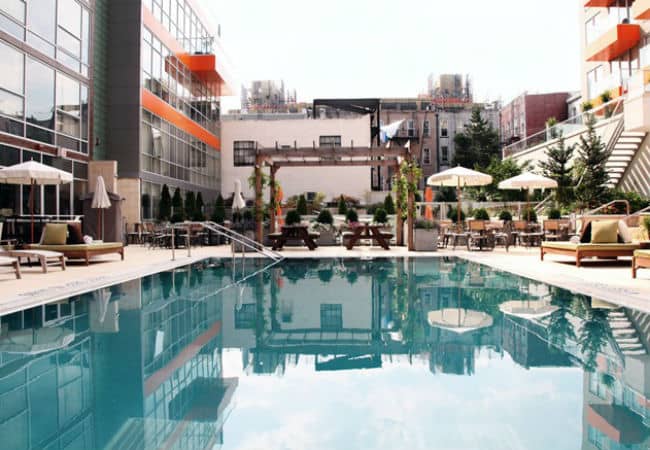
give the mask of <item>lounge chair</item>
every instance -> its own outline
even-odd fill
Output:
[[[0,256],[0,266],[5,266],[9,265],[13,267],[14,272],[17,279],[21,279],[20,265],[18,261],[18,259],[10,257],[2,256]]]
[[[621,239],[618,221],[598,221],[596,222],[591,222],[584,230],[579,242],[543,242],[540,248],[540,257],[543,262],[545,254],[556,254],[574,257],[576,261],[576,266],[580,268],[582,259],[595,257],[609,259],[615,259],[619,257],[632,257],[635,251],[640,248],[640,244],[636,242],[625,242]]]
[[[633,278],[637,278],[637,270],[640,268],[650,268],[650,250],[635,250],[633,257],[632,270],[632,274]]]
[[[22,258],[26,258],[29,264],[32,258],[38,260],[41,266],[43,273],[47,273],[48,263],[53,262],[57,263],[61,266],[62,270],[66,270],[65,257],[63,253],[57,251],[37,250],[6,250],[4,251],[0,250],[0,256],[9,256],[17,259],[20,265]]]
[[[70,238],[68,238],[68,224],[58,224],[48,223],[45,227],[39,244],[32,244],[28,246],[28,250],[39,250],[59,252],[69,259],[84,259],[87,266],[89,263],[90,257],[99,255],[116,253],[120,255],[122,260],[124,260],[124,247],[122,242],[100,242],[87,244],[83,243],[79,243],[79,236],[72,236],[81,230],[76,226],[70,227]]]

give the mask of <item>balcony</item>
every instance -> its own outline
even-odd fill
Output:
[[[638,44],[641,36],[640,26],[637,24],[617,24],[592,42],[588,46],[586,50],[587,61],[611,61],[615,59]]]
[[[632,17],[636,20],[650,20],[650,0],[636,0],[632,6]]]
[[[587,7],[608,7],[612,5],[617,0],[586,0],[584,6]]]
[[[394,140],[406,141],[410,140],[414,141],[418,141],[420,137],[419,130],[416,128],[400,128],[393,137]]]
[[[646,69],[641,69],[631,77],[629,85],[629,91],[625,101],[624,111],[625,115],[625,125],[626,131],[650,132],[650,70]]]

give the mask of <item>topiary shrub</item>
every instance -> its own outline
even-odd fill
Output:
[[[384,204],[384,210],[385,210],[387,214],[391,215],[396,213],[394,201],[392,196],[390,193],[385,197]]]
[[[380,224],[384,224],[388,222],[388,216],[386,210],[383,208],[377,208],[374,214],[373,219],[374,222]]]
[[[355,209],[351,209],[347,211],[346,216],[346,222],[349,223],[353,223],[358,222],[358,214]]]
[[[253,222],[254,220],[254,216],[253,212],[249,209],[245,209],[242,214],[242,220],[245,222]]]
[[[448,219],[452,220],[453,223],[457,223],[458,219],[457,208],[453,207],[451,207],[447,215]],[[461,221],[464,221],[466,217],[464,212],[461,208]]]
[[[285,222],[288,226],[300,224],[301,222],[301,217],[300,213],[296,210],[292,210],[288,211],[285,218]]]
[[[511,212],[507,210],[504,210],[500,212],[499,216],[499,220],[506,222],[511,221],[512,221],[512,216]]]
[[[548,219],[553,220],[561,219],[562,215],[561,211],[559,209],[553,208],[554,209],[550,209],[548,213]]]
[[[341,195],[338,201],[338,214],[344,215],[347,214],[348,211],[347,206],[345,199],[343,195]]]
[[[532,222],[537,222],[538,218],[537,219],[537,214],[533,208],[529,208],[531,209],[526,209],[522,210],[522,215],[521,213],[522,220],[524,220]]]
[[[216,224],[221,224],[225,221],[226,213],[225,209],[224,200],[221,194],[219,194],[216,199],[215,202],[211,218],[213,222],[218,223]]]
[[[367,205],[366,211],[368,215],[374,215],[377,210],[381,208],[383,208],[383,203],[376,203],[368,206]]]
[[[331,213],[328,209],[322,209],[316,219],[318,223],[326,225],[333,225],[334,221],[333,217]]]
[[[201,192],[198,192],[196,196],[195,209],[192,219],[195,221],[204,221],[205,219],[204,208],[205,207],[203,199],[202,194]]]
[[[298,199],[296,208],[297,212],[301,215],[305,215],[308,213],[307,206],[307,202],[305,196],[301,194]]]
[[[486,209],[482,208],[480,208],[475,210],[473,216],[475,220],[490,220],[490,218],[489,214]]]

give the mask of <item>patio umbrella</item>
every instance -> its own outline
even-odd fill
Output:
[[[235,188],[232,206],[234,210],[238,211],[245,208],[246,204],[242,194],[241,181],[237,178],[234,183],[235,183]]]
[[[65,347],[74,341],[75,335],[73,331],[62,327],[45,327],[36,329],[26,329],[10,331],[0,339],[0,352],[27,354],[33,355]]]
[[[426,203],[430,203],[433,202],[433,190],[430,186],[425,189],[424,198]],[[433,220],[433,211],[431,205],[427,204],[425,207],[424,217],[428,220]]]
[[[111,202],[108,195],[103,177],[100,175],[97,177],[95,191],[92,200],[91,207],[98,210],[98,223],[99,221],[99,214],[101,209],[101,235],[102,241],[104,238],[104,210],[111,207]]]
[[[469,310],[462,308],[444,308],[440,310],[430,311],[427,316],[428,322],[431,326],[451,331],[460,334],[492,326],[493,320],[491,316],[485,312],[473,310]]]
[[[461,206],[462,202],[461,193],[461,189],[466,186],[482,186],[492,183],[492,176],[459,166],[454,168],[446,170],[430,176],[427,180],[427,185],[432,186],[438,186],[457,187],[457,193],[458,202],[457,211],[457,223],[460,227],[461,219]]]
[[[519,317],[525,319],[531,319],[544,317],[551,314],[560,308],[551,304],[546,300],[514,300],[505,302],[499,305],[499,308],[503,314]]]
[[[30,185],[30,204],[31,226],[31,242],[34,243],[34,185],[54,185],[71,183],[74,180],[72,174],[34,161],[29,161],[0,169],[0,183],[24,185]]]
[[[555,180],[529,172],[525,172],[517,176],[505,180],[499,183],[499,189],[512,190],[527,189],[527,221],[530,221],[530,189],[557,188],[558,184]]]

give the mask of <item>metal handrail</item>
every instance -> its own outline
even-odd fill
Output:
[[[204,222],[195,222],[195,224],[199,224],[208,229],[218,234],[225,236],[233,241],[258,253],[277,261],[284,259],[284,256],[277,252],[270,250],[260,243],[248,237],[222,225],[209,221]]]
[[[583,216],[581,217],[593,215],[598,212],[608,207],[618,203],[624,203],[626,206],[626,216],[630,216],[630,209],[631,209],[629,201],[624,199],[617,199],[619,200],[614,200],[607,203],[587,212],[581,215]]]
[[[543,208],[553,198],[553,194],[550,194],[546,197],[535,206],[534,209],[536,213],[540,213]]]

